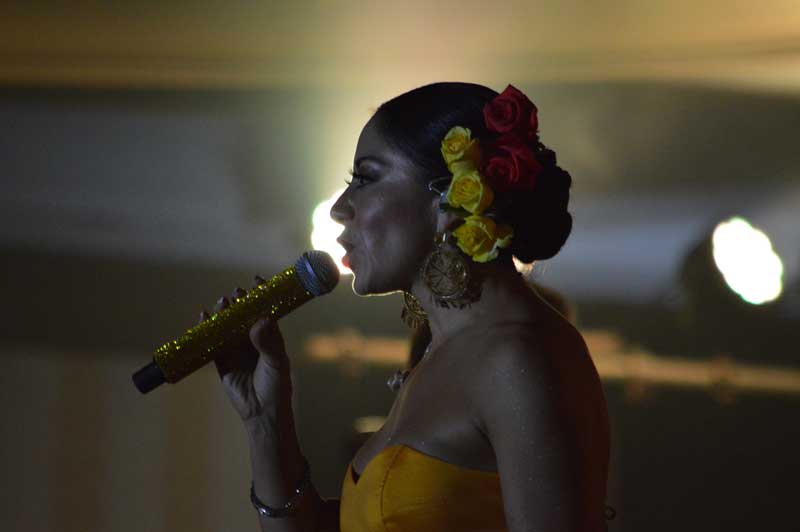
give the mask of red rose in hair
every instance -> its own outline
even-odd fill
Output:
[[[533,189],[537,175],[543,168],[536,158],[534,152],[518,136],[511,134],[507,134],[500,137],[494,142],[490,144],[488,153],[480,169],[480,173],[486,178],[494,191],[502,192],[512,189]]]
[[[538,121],[537,110],[535,106],[530,115],[530,118],[527,130],[525,132],[525,138],[530,146],[536,146],[539,140],[538,135]]]
[[[499,133],[508,133],[514,131],[527,134],[526,130],[532,127],[534,135],[538,127],[537,108],[521,91],[509,84],[504,91],[484,106],[483,111],[486,125],[489,130]]]
[[[518,181],[518,172],[512,159],[498,155],[487,156],[487,160],[480,169],[480,174],[484,176],[488,181],[490,186],[494,192],[503,192],[509,189],[512,183]]]

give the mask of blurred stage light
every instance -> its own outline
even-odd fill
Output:
[[[710,352],[698,360],[677,355],[653,352],[641,347],[631,345],[616,332],[605,329],[580,329],[599,374],[603,380],[623,381],[648,386],[686,387],[716,391],[720,385],[732,391],[800,396],[800,369],[770,364],[750,364],[739,362],[729,357]],[[409,360],[409,346],[407,337],[399,336],[366,335],[355,329],[348,328],[326,333],[313,333],[304,341],[304,349],[314,361],[334,361],[381,369],[387,378],[397,367],[406,368]],[[384,417],[368,416],[359,419],[355,426],[357,433],[374,432],[384,421]],[[362,375],[360,369],[353,374]]]
[[[373,433],[378,431],[384,424],[386,420],[386,416],[363,416],[355,419],[353,426],[357,433]]]
[[[343,265],[341,260],[345,253],[344,248],[335,240],[343,231],[343,226],[335,222],[330,216],[330,210],[338,197],[346,190],[343,188],[338,190],[328,199],[320,203],[314,210],[312,216],[312,225],[311,242],[313,249],[325,251],[330,254],[335,261],[339,269],[342,274],[352,274],[351,270]]]
[[[712,252],[714,261],[728,286],[745,301],[752,304],[762,304],[777,299],[782,292],[783,265],[780,258],[775,252],[769,239],[765,233],[755,228],[747,221],[740,217],[733,217],[717,225],[712,235]]]
[[[775,252],[769,238],[741,216],[732,216],[710,227],[688,252],[683,262],[679,275],[687,319],[709,330],[725,330],[727,341],[734,345],[734,340],[756,325],[765,326],[774,318],[783,312],[782,288],[784,275],[782,262]]]

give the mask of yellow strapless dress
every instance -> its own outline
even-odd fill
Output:
[[[340,532],[444,532],[448,531],[471,532],[507,531],[498,473],[467,468],[448,463],[425,454],[403,444],[396,444],[385,448],[373,458],[356,481],[351,463],[347,467],[340,498]]]

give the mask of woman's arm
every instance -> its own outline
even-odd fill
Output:
[[[302,476],[303,461],[296,438],[292,443],[290,435],[284,430],[275,430],[276,422],[268,423],[258,418],[245,422],[250,450],[253,486],[256,496],[265,504],[273,508],[281,508],[291,498],[293,490]],[[310,490],[301,499],[294,515],[281,518],[268,517],[257,514],[261,530],[265,532],[315,532],[315,523],[319,507],[317,493]]]
[[[583,528],[576,471],[576,454],[564,419],[560,414],[560,393],[551,367],[546,358],[531,350],[527,343],[511,341],[497,347],[488,360],[488,367],[481,377],[483,390],[498,390],[498,393],[483,394],[477,405],[481,422],[495,452],[502,489],[504,508],[509,532],[536,530],[571,532],[589,529]]]
[[[282,436],[272,428],[272,423],[266,423],[256,420],[246,423],[251,459],[253,485],[257,497],[266,505],[275,508],[281,508],[291,498],[293,490],[302,477],[304,462],[293,430],[281,431]],[[333,513],[333,504],[322,499],[312,484],[300,500],[294,515],[281,518],[270,517],[257,514],[261,530],[265,532],[307,532],[338,531],[338,500]],[[335,520],[335,528],[331,528]]]
[[[253,490],[260,501],[271,508],[282,508],[291,497],[304,472],[304,456],[301,451],[295,428],[292,399],[291,361],[286,352],[284,339],[276,322],[265,317],[255,322],[249,332],[250,343],[214,359],[220,378],[233,406],[243,421],[248,438],[252,470]],[[298,501],[294,515],[281,518],[257,515],[262,531],[277,532],[299,532],[338,531],[338,501],[334,504],[322,500],[312,484]],[[213,311],[218,313],[229,305],[227,297],[220,297]],[[244,297],[247,293],[237,286],[232,295],[234,299]],[[200,317],[201,322],[210,318],[205,310]],[[265,280],[256,276],[256,285],[265,284]]]

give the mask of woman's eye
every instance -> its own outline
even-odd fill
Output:
[[[352,169],[348,171],[352,178],[351,180],[345,180],[345,182],[348,186],[355,181],[357,188],[362,186],[368,182],[372,181],[374,180],[362,174],[355,173]]]

